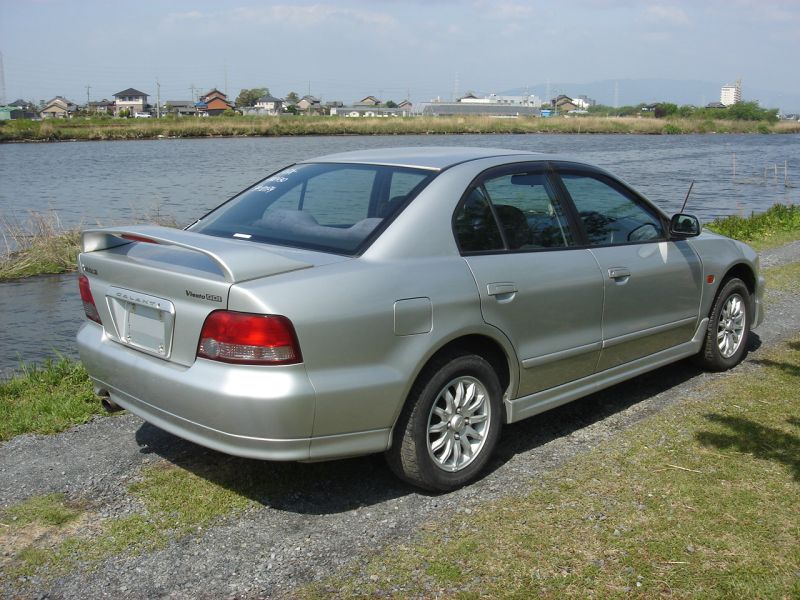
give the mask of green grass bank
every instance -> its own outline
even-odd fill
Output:
[[[220,117],[205,118],[119,119],[96,119],[82,118],[35,121],[16,120],[0,122],[0,142],[81,140],[85,141],[199,137],[342,135],[503,134],[550,133],[623,134],[760,133],[800,133],[800,121],[787,121],[772,123],[757,121],[683,118],[658,119],[651,117],[606,117],[588,116],[541,118],[523,117],[509,119],[478,116],[371,118],[322,117],[299,116],[287,117]]]

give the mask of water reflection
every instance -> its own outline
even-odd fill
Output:
[[[74,336],[82,320],[83,310],[77,288],[77,276],[73,274],[62,275],[36,277],[18,282],[0,283],[0,371],[0,375],[6,376],[17,367],[22,359],[27,363],[41,360],[60,353],[73,357],[77,356]]]

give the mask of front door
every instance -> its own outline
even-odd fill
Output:
[[[695,332],[698,322],[702,280],[702,268],[699,258],[687,241],[668,241],[666,224],[657,211],[618,182],[599,173],[567,172],[561,172],[561,179],[576,208],[592,253],[598,262],[604,282],[605,296],[603,319],[603,349],[598,367],[599,371],[625,363],[689,341]]]

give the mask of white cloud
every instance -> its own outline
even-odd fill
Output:
[[[472,5],[477,9],[486,17],[501,20],[512,20],[525,19],[531,17],[535,11],[534,7],[528,4],[524,4],[512,2],[498,2],[490,0],[476,0]]]
[[[297,5],[282,4],[265,7],[251,8],[238,8],[233,11],[234,18],[239,21],[276,27],[288,25],[299,27],[308,27],[333,21],[348,22],[375,27],[390,27],[396,25],[395,17],[385,13],[347,8],[323,4]]]
[[[651,5],[645,8],[643,16],[645,22],[658,25],[677,26],[685,26],[690,24],[690,20],[685,11],[681,8],[676,6],[656,5]]]

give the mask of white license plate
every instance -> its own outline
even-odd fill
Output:
[[[111,287],[106,295],[114,323],[116,336],[120,342],[163,358],[168,358],[170,354],[175,311],[174,306],[170,301],[134,291]]]

